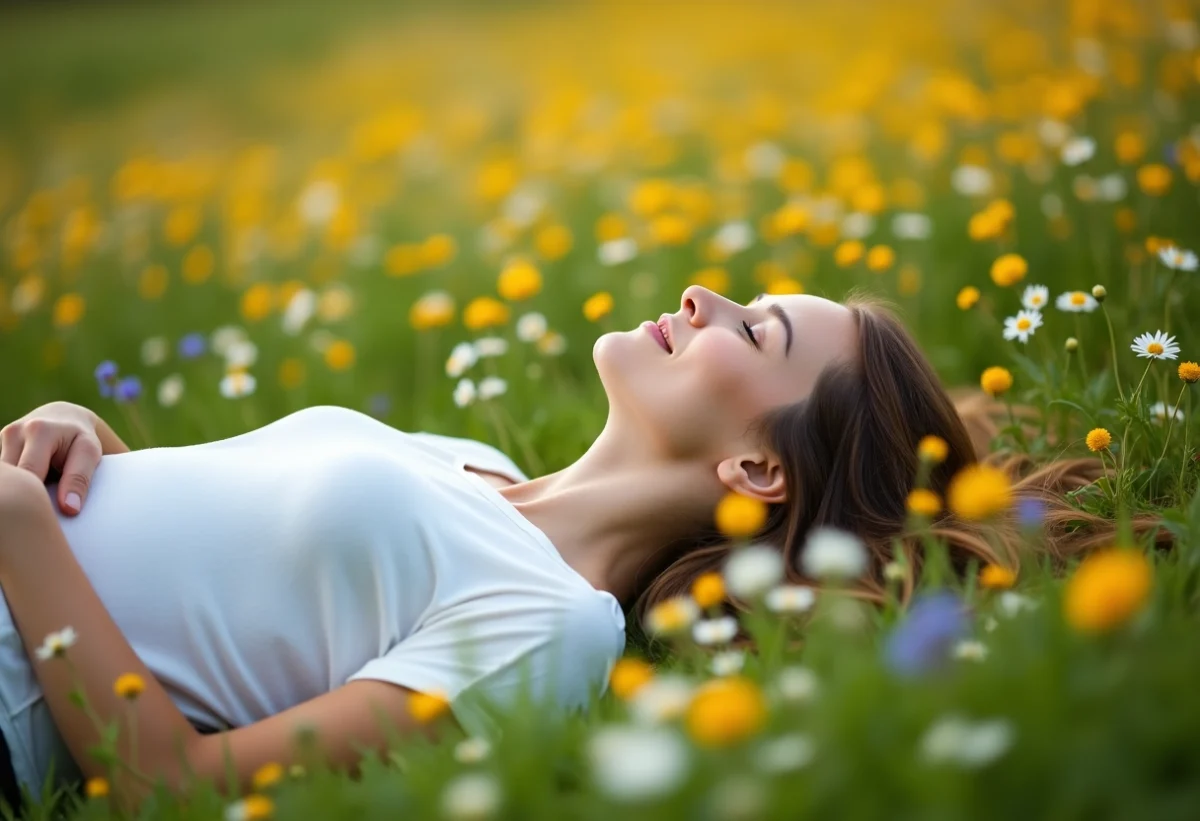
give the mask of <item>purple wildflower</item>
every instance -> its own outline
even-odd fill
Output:
[[[140,380],[137,376],[130,376],[122,379],[115,385],[113,393],[115,401],[120,402],[133,402],[140,396],[142,388]]]
[[[185,360],[197,358],[205,352],[206,348],[206,340],[204,334],[197,332],[193,332],[188,334],[181,338],[178,344],[178,352],[180,357]]]
[[[94,375],[98,383],[99,391],[101,396],[107,398],[112,396],[112,384],[116,377],[118,372],[118,366],[112,360],[104,360],[95,368]]]
[[[1044,518],[1046,507],[1045,503],[1039,499],[1026,498],[1019,501],[1017,507],[1018,521],[1022,527],[1031,529],[1040,527]]]
[[[378,418],[382,418],[390,412],[392,404],[391,399],[387,394],[383,393],[372,394],[368,401],[369,410],[370,414]]]
[[[956,595],[948,591],[941,591],[919,599],[910,610],[906,618],[888,636],[885,646],[885,660],[890,669],[901,675],[917,675],[940,665],[949,655],[951,648],[966,630],[967,624],[965,608]]]

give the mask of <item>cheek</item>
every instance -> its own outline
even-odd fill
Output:
[[[756,353],[731,336],[723,338],[712,335],[707,339],[697,339],[688,349],[686,367],[680,370],[686,374],[688,385],[683,391],[690,399],[708,409],[722,411],[727,418],[740,419],[760,403],[762,383],[759,362],[754,361]]]

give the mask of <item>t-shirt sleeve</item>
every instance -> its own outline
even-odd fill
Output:
[[[453,714],[467,733],[494,739],[499,733],[490,713],[526,695],[541,703],[542,698],[565,709],[586,707],[592,695],[604,693],[612,667],[624,649],[624,632],[618,628],[616,601],[581,593],[577,600],[540,602],[514,601],[505,596],[466,601],[444,610],[382,656],[371,661],[349,678],[382,680],[422,692],[439,692],[449,700]]]

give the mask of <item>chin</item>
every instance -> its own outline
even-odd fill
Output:
[[[593,346],[592,355],[595,366],[602,383],[608,388],[628,382],[631,375],[641,370],[644,359],[648,352],[644,347],[637,344],[638,340],[632,332],[606,332],[596,340]]]

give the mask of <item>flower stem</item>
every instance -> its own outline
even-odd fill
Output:
[[[1110,340],[1113,361],[1114,377],[1118,390],[1119,395],[1124,402],[1124,396],[1120,378],[1115,337],[1111,320],[1106,308],[1101,302],[1101,308],[1105,318]]]

